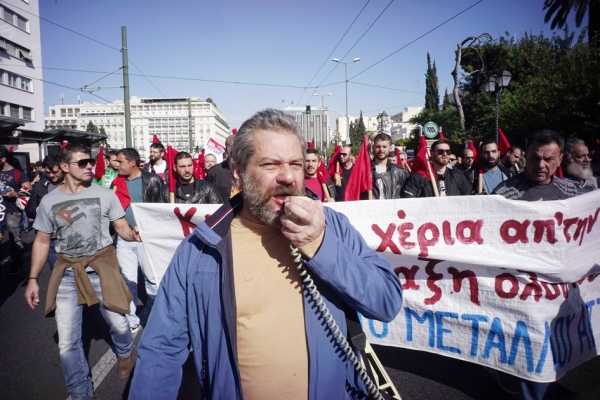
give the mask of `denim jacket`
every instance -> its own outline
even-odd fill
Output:
[[[181,382],[182,367],[188,356],[191,343],[197,373],[204,398],[242,399],[239,369],[237,365],[236,310],[233,275],[230,222],[242,208],[241,195],[237,195],[219,209],[180,244],[163,279],[148,323],[138,347],[138,358],[129,399],[176,399]],[[391,321],[400,310],[402,299],[401,284],[388,263],[369,247],[345,216],[325,207],[326,224],[325,235],[320,248],[312,259],[304,261],[333,317],[343,332],[347,331],[344,310],[344,302],[368,318],[384,321]],[[354,370],[331,341],[321,317],[315,313],[310,296],[304,287],[303,291],[309,366],[309,399],[366,398],[364,385]]]

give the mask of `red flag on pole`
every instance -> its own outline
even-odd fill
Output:
[[[425,177],[429,181],[431,181],[428,168],[429,161],[427,155],[427,144],[424,136],[420,136],[420,141],[413,161],[412,168],[412,173],[419,173]]]
[[[503,132],[502,129],[498,128],[498,147],[499,155],[501,156],[505,155],[509,148],[511,147],[509,142]]]
[[[328,172],[331,178],[333,179],[336,173],[340,173],[340,171],[336,169],[336,164],[339,168],[339,155],[341,151],[341,145],[340,147],[339,145],[335,147],[335,151],[330,159],[328,167]]]
[[[441,139],[445,137],[440,127],[439,135],[439,139]]]
[[[197,179],[204,179],[206,174],[206,172],[204,166],[204,154],[205,150],[203,149],[198,157],[197,161],[194,161],[194,177]]]
[[[312,141],[308,141],[307,143],[307,147],[313,149],[314,149],[314,145],[313,145]]]
[[[480,161],[478,156],[478,152],[474,145],[474,144],[472,140],[469,140],[467,148],[473,152],[474,161],[471,169],[478,170],[480,169]]]
[[[176,182],[177,177],[175,165],[174,161],[175,155],[179,152],[171,147],[173,146],[168,146],[165,156],[166,157],[168,177],[170,200],[171,203],[174,203],[174,193]]]
[[[98,180],[102,178],[104,176],[106,167],[105,162],[104,151],[103,146],[99,146],[99,152],[97,156],[96,163],[94,179]]]
[[[155,133],[153,136],[152,142],[153,144],[157,143],[161,143],[161,142],[157,135]]]
[[[402,162],[400,158],[401,151],[400,150],[398,147],[395,147],[394,151],[395,151],[397,158],[397,165],[402,166]]]
[[[67,146],[68,145],[68,141],[64,140],[63,140],[61,144],[61,150]]]
[[[373,188],[372,183],[371,160],[369,156],[368,145],[369,147],[369,137],[365,135],[364,139],[358,154],[345,190],[345,201],[352,201],[359,200],[362,193],[366,191],[372,191]]]

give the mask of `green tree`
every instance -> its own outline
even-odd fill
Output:
[[[444,110],[446,110],[450,108],[450,100],[448,94],[447,88],[446,87],[443,99],[442,108]]]
[[[106,132],[104,127],[102,125],[99,129],[99,132],[97,133],[104,135],[106,135]]]
[[[354,154],[357,154],[357,152],[363,142],[364,136],[368,134],[363,118],[362,110],[361,110],[359,119],[351,126],[350,139]]]
[[[543,10],[547,10],[544,19],[544,23],[551,21],[551,29],[560,28],[564,28],[567,24],[567,19],[572,10],[575,12],[576,27],[580,27],[587,12],[588,20],[587,30],[589,42],[597,44],[600,37],[600,1],[596,0],[545,0]]]
[[[90,120],[86,128],[86,132],[99,133],[99,130],[97,126],[91,121]]]
[[[431,110],[435,111],[439,109],[439,85],[437,75],[437,70],[436,65],[434,60],[432,67],[429,53],[427,53],[427,71],[425,75],[426,90],[425,99],[425,108]]]

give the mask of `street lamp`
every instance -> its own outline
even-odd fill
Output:
[[[385,133],[385,127],[387,124],[389,118],[386,112],[384,111],[380,114],[378,114],[377,119],[378,122],[380,127],[380,133]]]
[[[331,96],[333,94],[331,93],[327,93],[327,95],[325,95],[313,94],[313,96],[321,97],[321,103],[320,108],[323,109],[324,107],[324,102],[323,98],[327,96]]]
[[[350,139],[349,138],[349,123],[348,104],[348,87],[347,82],[348,84],[347,71],[347,65],[351,63],[350,62],[346,63],[341,62],[338,58],[333,58],[332,61],[344,64],[345,70],[345,80],[346,102],[346,138]],[[352,62],[353,63],[360,61],[360,58],[354,58]]]
[[[496,143],[499,139],[499,126],[498,122],[499,112],[499,102],[498,104],[499,94],[504,90],[502,89],[508,86],[512,77],[511,72],[504,70],[500,77],[494,75],[487,80],[484,85],[484,90],[489,93],[495,93],[496,117],[495,123],[496,133]]]

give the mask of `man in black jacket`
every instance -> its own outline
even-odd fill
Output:
[[[131,311],[127,316],[132,331],[136,331],[140,323],[145,324],[157,292],[159,283],[155,277],[141,242],[128,242],[119,237],[117,243],[117,256],[121,273],[127,285],[133,296]],[[154,173],[143,171],[139,168],[140,162],[139,152],[132,148],[124,148],[118,152],[117,159],[119,174],[113,181],[112,186],[125,211],[125,217],[133,230],[137,225],[130,204],[144,202],[159,203],[161,190],[163,183],[162,179]],[[138,266],[141,267],[145,280],[145,287],[148,298],[142,314],[138,317],[136,313],[138,295],[137,290]]]
[[[472,191],[471,185],[463,171],[446,168],[449,161],[449,156],[451,153],[449,139],[442,138],[432,144],[431,148],[432,160],[432,164],[435,175],[438,191],[440,197],[451,196],[470,195]],[[421,173],[414,172],[407,181],[402,192],[402,198],[423,197],[434,197],[434,192],[431,183]]]
[[[174,192],[174,203],[199,204],[222,204],[223,200],[215,187],[210,183],[199,179],[195,179],[193,174],[194,170],[194,166],[192,160],[192,156],[186,152],[179,152],[174,159],[177,179]],[[169,189],[169,185],[163,185],[161,195],[161,203],[170,203]]]
[[[381,133],[374,137],[373,151],[373,159],[371,167],[372,171],[373,193],[373,199],[396,199],[400,198],[402,189],[408,177],[403,168],[389,161],[389,157],[391,150],[392,141],[390,136],[384,133]]]
[[[211,167],[208,172],[205,179],[216,187],[223,199],[225,200],[230,198],[233,184],[233,178],[231,172],[229,160],[224,159],[224,161]],[[234,135],[227,136],[225,143],[226,151],[224,156],[228,155],[232,146]]]
[[[55,154],[44,157],[43,166],[45,171],[38,182],[34,184],[31,195],[25,210],[26,215],[31,219],[35,219],[37,215],[37,210],[42,198],[63,183],[64,177],[64,173],[60,167],[60,154]],[[55,249],[57,239],[54,233],[51,238],[49,252],[47,261],[50,268],[52,270],[56,261],[56,253]]]

